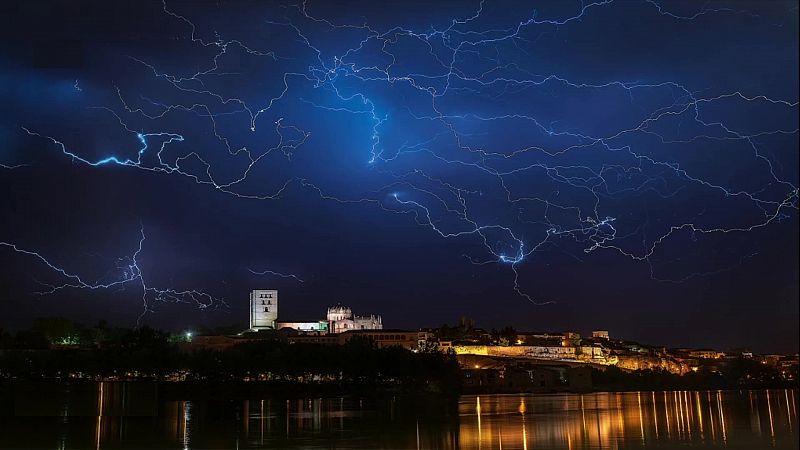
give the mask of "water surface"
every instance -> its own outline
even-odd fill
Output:
[[[288,400],[268,399],[236,400],[166,400],[160,397],[156,386],[142,383],[101,383],[78,385],[41,385],[15,390],[13,397],[0,411],[0,448],[95,449],[379,449],[650,449],[699,449],[722,448],[745,449],[794,449],[798,447],[798,390],[773,390],[726,392],[711,391],[496,395],[464,396],[452,402],[389,398],[378,400],[344,398]]]

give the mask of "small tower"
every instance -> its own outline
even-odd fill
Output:
[[[270,329],[275,329],[278,310],[278,290],[252,290],[250,296],[250,330],[255,331]]]

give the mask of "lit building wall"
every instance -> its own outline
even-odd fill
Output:
[[[601,360],[605,359],[605,355],[604,355],[602,347],[596,346],[580,346],[580,356],[585,359],[596,360]]]
[[[609,332],[606,330],[595,330],[593,331],[592,332],[592,337],[598,339],[609,339]]]
[[[339,343],[344,344],[354,337],[366,338],[372,340],[380,348],[398,346],[408,350],[416,350],[419,344],[417,332],[401,330],[354,330],[339,334]]]
[[[514,346],[460,345],[452,345],[451,349],[458,355],[470,354],[501,357],[522,358],[547,359],[559,360],[560,359],[577,361],[585,359],[595,363],[604,364],[608,363],[607,359],[602,353],[601,348],[589,347],[582,347],[581,351],[586,353],[579,358],[577,347],[548,346],[526,346],[522,345]]]
[[[720,359],[726,357],[726,353],[712,350],[694,350],[689,353],[689,356],[693,358],[708,359]]]
[[[277,329],[287,328],[291,328],[300,331],[312,331],[327,332],[329,329],[329,325],[328,321],[324,320],[319,321],[301,322],[293,322],[277,321]]]
[[[369,316],[354,316],[353,323],[354,329],[361,330],[378,330],[382,329],[382,321],[380,316],[371,315]]]
[[[252,290],[250,296],[250,329],[254,331],[269,329],[275,329],[278,311],[278,290]]]

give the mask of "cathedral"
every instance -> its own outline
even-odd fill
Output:
[[[306,321],[278,320],[278,290],[252,290],[250,297],[250,331],[273,329],[291,328],[299,331],[327,333],[340,333],[353,330],[383,330],[382,319],[380,315],[354,315],[351,308],[339,304],[328,308],[326,319]]]
[[[329,329],[331,333],[339,333],[351,330],[378,330],[383,329],[381,316],[377,315],[361,316],[353,315],[352,310],[348,307],[343,306],[340,304],[333,307],[329,307],[327,313],[327,321],[329,324]]]

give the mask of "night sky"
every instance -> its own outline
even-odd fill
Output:
[[[402,2],[94,1],[4,1],[0,7],[0,266],[0,327],[17,330],[39,316],[61,316],[90,324],[102,318],[118,325],[145,324],[174,330],[237,323],[246,328],[248,292],[255,288],[279,289],[281,319],[322,319],[327,306],[342,302],[358,313],[379,313],[391,328],[435,326],[466,316],[485,328],[509,325],[528,330],[609,330],[612,336],[671,346],[749,347],[758,352],[798,350],[798,2],[493,1]]]

